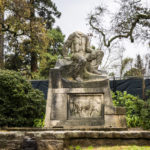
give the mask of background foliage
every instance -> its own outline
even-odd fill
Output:
[[[130,127],[143,127],[145,129],[150,129],[150,91],[147,92],[147,101],[145,101],[141,99],[140,98],[127,93],[128,92],[123,92],[117,91],[116,93],[112,93],[113,102],[115,106],[121,106],[126,108],[126,112],[127,126]]]
[[[34,125],[34,120],[37,119],[43,118],[43,114],[45,113],[45,101],[43,97],[43,93],[40,91],[32,88],[31,84],[22,77],[21,74],[14,71],[2,70],[0,70],[0,126],[18,127],[22,127],[22,126],[26,127],[30,126],[30,127]]]
[[[43,72],[43,64],[45,68],[48,66],[42,62],[46,55],[50,54],[48,58],[51,60],[52,64],[54,59],[52,55],[48,50],[53,43],[53,48],[58,48],[60,52],[60,45],[57,43],[62,42],[61,32],[60,28],[59,30],[52,29],[55,22],[55,19],[61,17],[61,12],[59,12],[55,4],[50,0],[10,0],[0,0],[0,68],[3,68],[17,71],[22,72],[25,77],[30,78],[35,78],[39,77],[39,72],[42,65],[42,70]],[[50,67],[52,66],[49,61]],[[52,36],[49,35],[52,33]]]

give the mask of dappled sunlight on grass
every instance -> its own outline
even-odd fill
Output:
[[[93,150],[150,150],[150,146],[148,147],[149,146],[146,147],[142,146],[144,147],[136,146],[114,146],[110,147],[105,147],[93,148]],[[86,149],[88,148],[84,149],[82,150],[88,150]]]
[[[91,146],[87,148],[86,148],[77,147],[77,149],[75,147],[75,150],[146,150],[150,150],[150,146],[104,146],[95,148]]]
[[[113,146],[111,147],[105,147],[93,148],[93,150],[150,150],[150,146],[145,147],[147,146]]]

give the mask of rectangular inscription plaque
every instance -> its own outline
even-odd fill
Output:
[[[97,118],[101,117],[102,113],[103,96],[103,94],[71,94],[68,96],[69,106],[69,117],[72,118]]]

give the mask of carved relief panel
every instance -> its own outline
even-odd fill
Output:
[[[69,117],[70,118],[77,118],[75,119],[84,118],[98,118],[102,116],[103,114],[103,109],[102,111],[103,107],[102,108],[103,104],[103,94],[70,94],[68,97],[68,103],[69,107],[68,105],[69,111],[68,109]]]

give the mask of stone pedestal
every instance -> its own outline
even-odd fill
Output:
[[[112,101],[109,84],[109,79],[105,76],[101,76],[101,77],[89,80],[79,81],[63,78],[60,69],[51,69],[49,79],[49,83],[48,96],[46,110],[45,127],[49,128],[52,127],[67,128],[72,127],[76,128],[77,127],[81,127],[98,126],[104,128],[125,128],[126,126],[125,113],[125,109],[121,107],[114,107]]]

